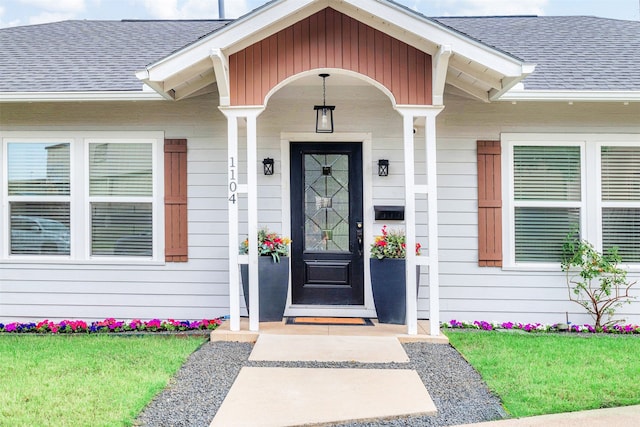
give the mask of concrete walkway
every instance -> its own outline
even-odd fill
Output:
[[[270,426],[277,427],[324,424],[352,421],[363,421],[415,415],[435,415],[438,411],[417,373],[409,369],[358,369],[243,367],[210,426]],[[449,340],[443,335],[434,338],[428,334],[429,326],[427,321],[419,321],[419,335],[405,335],[404,326],[391,325],[353,326],[286,325],[282,322],[260,323],[260,333],[248,331],[248,319],[243,319],[241,332],[230,332],[227,321],[211,334],[211,341],[236,341],[256,343],[249,358],[253,361],[319,362],[405,363],[409,360],[400,342],[420,341],[447,344]],[[640,405],[632,406],[469,424],[463,427],[640,427]]]
[[[301,368],[243,367],[210,426],[271,426],[276,427],[372,420],[417,415],[435,415],[437,410],[416,370],[405,369]],[[229,332],[228,321],[211,334],[211,339],[255,342],[249,361],[302,362],[348,362],[384,364],[390,363],[399,364],[408,363],[409,359],[399,340],[448,343],[445,336],[429,337],[427,322],[421,322],[419,335],[407,336],[402,325],[349,326],[323,325],[287,325],[282,322],[260,323],[260,334],[247,331],[247,320],[243,319],[241,332]]]
[[[416,415],[436,415],[436,408],[417,371],[408,369],[301,368],[255,367],[243,367],[212,422],[210,427],[227,426],[294,426],[380,419]],[[249,359],[254,361],[327,362],[390,363],[409,363],[409,358],[397,338],[382,336],[304,335],[286,335],[262,334],[258,338]]]

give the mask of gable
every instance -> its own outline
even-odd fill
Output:
[[[389,60],[394,66],[401,63],[396,71],[409,78],[414,57],[418,68],[424,66],[426,71],[415,71],[417,83],[419,72],[433,91],[432,99],[420,105],[442,104],[442,93],[445,82],[485,102],[499,97],[532,71],[534,67],[507,53],[487,45],[439,23],[389,1],[363,0],[275,0],[185,48],[137,72],[139,78],[166,98],[176,100],[199,94],[209,86],[217,86],[221,105],[236,105],[242,97],[247,105],[262,105],[265,96],[274,85],[271,74],[279,75],[280,81],[293,72],[285,67],[295,67],[298,60],[306,60],[304,53],[296,54],[295,32],[308,29],[311,38],[312,23],[319,18],[321,22],[316,27],[316,37],[309,42],[309,69],[313,70],[311,61],[317,61],[317,70],[331,71],[330,60],[350,71],[356,63],[346,63],[344,54],[336,61],[336,53],[347,47],[356,46],[352,33],[357,33],[357,72],[370,77],[376,82],[385,81],[384,88],[395,97],[397,103],[411,102],[409,88],[395,87],[403,77],[394,76],[392,67],[391,78],[378,74],[375,63]],[[271,60],[268,68],[269,76],[264,75],[263,65],[255,66],[275,54],[278,60]],[[237,88],[231,81],[237,78],[238,74],[251,82]],[[431,79],[429,79],[427,58],[431,58]],[[422,92],[420,99],[429,99],[428,94]],[[295,51],[283,54],[279,53],[280,49]],[[274,66],[281,60],[283,68]],[[341,27],[335,27],[338,16]],[[344,29],[345,20],[350,31]],[[316,48],[320,53],[310,53]],[[385,40],[392,42],[385,47]]]
[[[432,59],[430,55],[331,8],[326,8],[256,43],[233,54],[229,58],[230,92],[231,105],[262,105],[268,93],[279,83],[292,76],[310,70],[332,68],[348,70],[367,76],[389,89],[397,104],[430,105],[432,97]]]

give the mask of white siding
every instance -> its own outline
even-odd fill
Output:
[[[189,261],[185,263],[149,264],[35,263],[0,261],[0,321],[76,318],[86,319],[151,317],[191,319],[229,314],[228,277],[226,120],[217,108],[215,93],[180,102],[0,104],[0,129],[9,131],[34,130],[112,131],[133,130],[163,131],[167,138],[188,138],[188,177]],[[441,319],[554,322],[563,321],[567,311],[572,322],[585,322],[589,320],[578,305],[568,302],[564,276],[558,271],[524,271],[477,267],[477,210],[476,139],[499,139],[502,132],[613,132],[640,133],[640,104],[625,105],[609,103],[587,104],[483,103],[447,96],[444,111],[437,117],[440,251]],[[372,188],[373,204],[404,204],[402,134],[402,119],[381,92],[363,85],[328,90],[327,101],[336,105],[335,126],[339,132],[371,133],[371,174],[363,179]],[[302,95],[315,94],[318,89],[289,86],[272,97],[266,110],[258,117],[259,225],[282,232],[288,212],[284,212],[280,185],[282,166],[280,146],[282,133],[313,132],[315,99],[301,100]],[[425,197],[417,198],[417,241],[426,246],[427,236]],[[427,270],[423,267],[418,305],[420,318],[429,318]],[[640,322],[640,301],[623,309],[629,321]],[[240,198],[240,238],[246,236],[246,198]],[[275,158],[275,175],[263,176],[261,158]],[[377,159],[390,159],[390,176],[377,177]],[[424,151],[422,145],[416,148],[416,173],[424,174]],[[365,224],[369,245],[384,223]],[[240,171],[246,171],[244,142],[240,144]],[[416,140],[423,145],[424,129],[417,128]],[[246,182],[246,174],[241,172],[240,183]]]
[[[640,108],[639,104],[605,103],[577,104],[555,103],[546,104],[526,103],[502,103],[484,104],[466,101],[460,98],[449,97],[445,100],[446,108],[438,118],[438,178],[439,186],[441,319],[536,322],[551,323],[565,321],[567,315],[572,323],[590,322],[591,319],[581,307],[569,301],[565,277],[559,270],[546,271],[506,270],[493,267],[477,267],[477,192],[476,139],[500,140],[500,133],[512,132],[517,133],[640,133]],[[640,322],[640,300],[624,306],[619,312],[630,322]],[[428,302],[420,299],[421,317],[428,317]],[[634,280],[638,279],[638,269],[629,276]],[[640,289],[636,289],[633,294],[640,296]]]

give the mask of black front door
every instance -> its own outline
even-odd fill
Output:
[[[363,230],[362,171],[362,147],[360,143],[291,143],[291,205],[292,239],[291,249],[292,263],[292,304],[338,305],[364,305],[364,275],[362,237]]]

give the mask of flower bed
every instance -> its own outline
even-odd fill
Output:
[[[490,331],[493,330],[520,330],[528,332],[562,332],[585,333],[594,333],[598,332],[602,333],[623,334],[640,334],[640,325],[622,325],[604,326],[599,330],[593,326],[588,324],[579,325],[575,324],[551,324],[529,323],[525,324],[521,323],[505,322],[494,322],[478,321],[470,322],[451,320],[452,321],[442,323],[441,327],[447,329],[474,329]]]
[[[172,319],[162,320],[158,319],[154,319],[147,321],[136,319],[129,321],[119,321],[113,318],[108,318],[102,321],[95,321],[90,323],[80,320],[65,320],[58,322],[44,320],[37,323],[24,323],[16,322],[5,324],[0,323],[0,332],[11,333],[90,333],[131,332],[135,331],[142,332],[190,331],[201,330],[215,330],[221,323],[221,319],[205,319],[193,321],[179,321]]]

